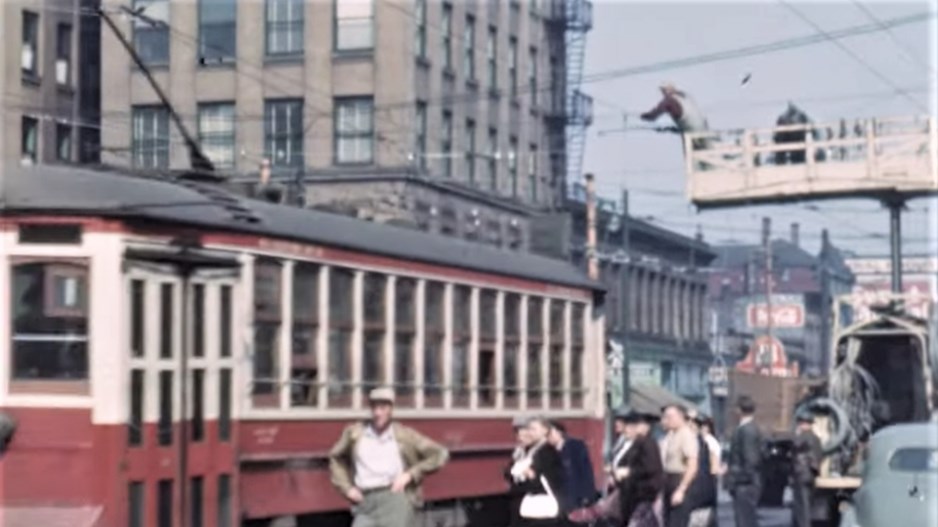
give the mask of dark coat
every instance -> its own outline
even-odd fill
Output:
[[[616,484],[619,490],[619,501],[622,512],[623,521],[627,523],[638,505],[643,502],[653,503],[664,488],[664,473],[660,449],[657,443],[653,438],[645,436],[636,438],[618,463],[617,468],[629,468],[629,476]]]
[[[698,434],[698,448],[699,452],[697,473],[689,488],[685,500],[691,509],[708,508],[717,507],[717,482],[716,477],[712,474],[712,470],[710,456],[710,450],[703,437]]]
[[[817,435],[810,431],[798,433],[793,444],[793,453],[791,483],[794,485],[801,485],[812,486],[818,474],[821,459],[823,454],[821,442]]]
[[[750,485],[761,486],[760,472],[762,461],[763,436],[754,420],[737,428],[733,435],[731,442],[731,447],[729,455],[728,470],[725,480],[725,485],[727,489],[731,490],[741,486],[746,486]]]
[[[564,470],[565,488],[565,499],[562,507],[568,511],[591,504],[597,498],[593,469],[588,450],[584,442],[578,439],[569,438],[564,441],[560,454]]]
[[[520,504],[526,494],[545,494],[546,490],[540,482],[540,477],[544,476],[557,500],[562,505],[566,501],[565,494],[564,471],[560,453],[550,445],[545,443],[537,449],[532,459],[532,468],[535,473],[534,479],[517,482],[513,481],[510,475],[510,465],[506,471],[506,475],[510,482],[511,519],[513,527],[524,527],[561,525],[561,519],[552,520],[533,520],[520,518]]]

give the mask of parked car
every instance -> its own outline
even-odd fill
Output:
[[[852,502],[845,504],[840,523],[841,527],[933,527],[938,525],[938,422],[919,423],[895,425],[882,429],[872,437],[863,471],[862,484],[852,497]]]

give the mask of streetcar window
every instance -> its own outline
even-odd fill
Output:
[[[497,292],[492,290],[484,290],[480,292],[479,323],[478,386],[477,394],[479,405],[483,407],[494,407],[496,382],[495,373],[495,347],[498,336],[496,319],[497,315]]]
[[[129,503],[128,523],[129,527],[145,527],[144,513],[145,507],[145,500],[144,502],[145,490],[144,483],[138,481],[134,481],[129,483],[128,487]]]
[[[455,286],[452,305],[453,320],[452,363],[451,379],[452,387],[452,402],[454,407],[467,407],[469,402],[469,388],[470,384],[469,365],[469,351],[471,340],[471,288],[466,286]]]
[[[173,313],[174,293],[174,286],[170,283],[165,283],[161,285],[160,300],[160,358],[167,359],[173,357],[174,337]]]
[[[329,369],[327,378],[329,385],[329,407],[347,407],[351,402],[350,396],[352,384],[351,371],[351,355],[352,335],[354,324],[354,286],[355,276],[353,272],[347,269],[333,268],[330,273],[329,288],[329,300],[330,308],[328,361]]]
[[[193,369],[192,390],[192,407],[191,430],[191,438],[193,442],[198,442],[204,440],[204,403],[205,395],[204,391],[205,387],[205,370],[201,369]]]
[[[130,406],[130,418],[128,424],[128,444],[131,446],[138,446],[142,444],[143,438],[142,430],[143,432],[144,388],[144,370],[132,370],[131,375]]]
[[[160,446],[172,445],[173,433],[173,371],[160,371],[159,376],[159,417],[157,430],[158,442]]]
[[[146,289],[144,280],[133,280],[131,283],[131,333],[131,355],[134,357],[143,357],[145,352],[145,295]]]
[[[11,299],[13,379],[42,381],[53,380],[83,381],[88,379],[88,341],[87,268],[83,265],[67,263],[24,263],[12,266],[12,279],[13,283]]]
[[[413,401],[415,374],[414,368],[415,358],[414,354],[416,325],[415,296],[416,285],[413,279],[399,278],[395,284],[395,333],[394,356],[394,378],[398,400],[396,405],[404,407],[412,405]]]
[[[520,346],[520,296],[516,294],[506,294],[504,301],[504,333],[503,362],[502,366],[504,383],[504,407],[509,408],[518,408],[518,389],[519,383],[518,358]]]
[[[157,527],[172,527],[173,523],[173,514],[174,510],[173,503],[173,484],[172,480],[160,480],[158,483],[158,492],[157,523]]]
[[[281,277],[282,267],[279,261],[268,259],[258,259],[255,264],[254,273],[254,354],[253,363],[254,381],[253,390],[255,406],[277,406],[279,402],[278,390],[279,368],[279,338],[281,319]]]
[[[442,407],[443,355],[445,335],[445,308],[444,304],[445,294],[445,286],[437,282],[427,282],[425,288],[425,321],[424,369],[425,407]]]
[[[191,478],[190,483],[190,518],[189,527],[202,527],[204,522],[203,489],[203,482],[204,480],[202,476],[196,476]]]
[[[232,318],[233,314],[232,307],[232,288],[228,285],[222,285],[220,292],[220,357],[231,357],[232,332],[233,324]]]
[[[527,365],[527,408],[540,408],[542,404],[543,375],[542,368],[543,329],[544,307],[542,299],[536,298],[529,298],[528,302],[527,323],[528,328]]]
[[[231,435],[232,377],[232,373],[230,369],[224,368],[219,371],[219,396],[218,431],[219,441],[224,442],[230,440]]]
[[[18,240],[20,244],[64,244],[77,245],[82,243],[82,236],[83,230],[81,224],[54,223],[56,224],[21,224],[18,229]]]
[[[299,261],[294,268],[292,295],[293,312],[291,382],[291,401],[294,406],[318,406],[318,381],[317,343],[319,331],[319,266]]]
[[[231,476],[227,474],[223,474],[218,477],[217,507],[218,515],[217,527],[231,527],[233,523],[232,521],[231,482]]]
[[[371,389],[385,383],[384,360],[384,346],[386,330],[385,309],[386,285],[387,281],[384,275],[368,273],[364,277],[364,344],[362,361],[363,367],[363,387],[366,392]]]
[[[550,343],[548,361],[548,384],[550,392],[550,408],[562,408],[563,396],[563,358],[566,336],[564,315],[565,303],[558,300],[550,300]]]
[[[574,408],[582,408],[584,399],[584,355],[585,343],[584,338],[585,312],[584,305],[580,303],[574,303],[572,307],[571,324],[571,334],[572,338],[571,349],[570,383],[571,397],[571,403]]]
[[[193,288],[192,325],[193,338],[192,345],[193,345],[192,352],[194,357],[203,357],[205,353],[205,327],[204,323],[205,311],[205,288],[204,284],[195,284]]]

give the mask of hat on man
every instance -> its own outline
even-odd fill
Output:
[[[373,389],[369,392],[368,399],[370,403],[381,402],[389,403],[393,405],[395,400],[395,394],[393,389],[388,387],[379,387]]]
[[[660,90],[665,93],[673,93],[677,91],[676,87],[675,86],[672,82],[663,82],[659,87]]]
[[[531,419],[529,416],[523,415],[516,415],[512,420],[512,426],[515,430],[526,427],[530,423]]]

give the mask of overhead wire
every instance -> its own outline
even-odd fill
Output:
[[[916,66],[924,68],[934,74],[935,71],[932,65],[920,59],[912,52],[900,41],[889,27],[883,27],[885,35],[892,41],[895,46],[910,63]],[[882,21],[865,5],[859,0],[851,0],[854,6],[863,13],[868,19],[882,27]]]

